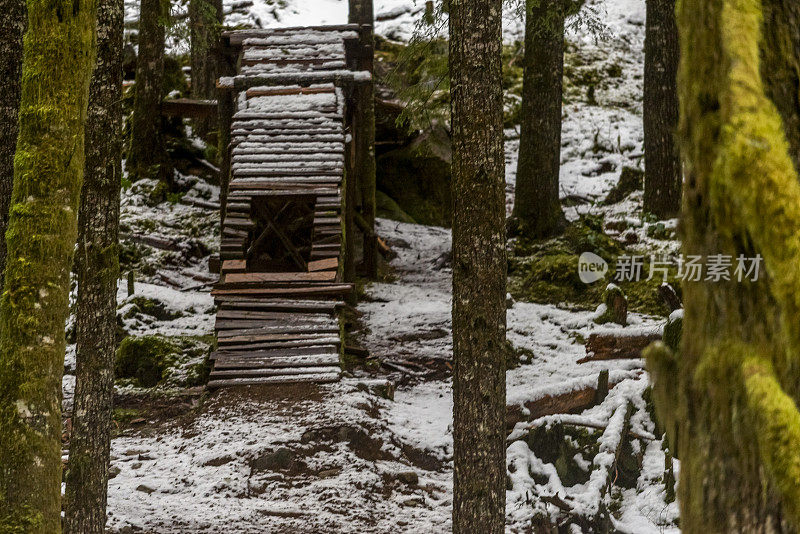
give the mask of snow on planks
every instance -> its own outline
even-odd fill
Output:
[[[228,202],[222,227],[220,283],[212,290],[218,310],[215,328],[218,348],[211,357],[214,363],[208,388],[309,381],[321,383],[339,380],[341,341],[340,317],[341,299],[354,289],[341,281],[342,221],[340,217],[345,156],[345,114],[342,84],[369,77],[368,73],[346,71],[346,41],[358,39],[358,26],[349,26],[235,31],[224,34],[233,47],[239,47],[240,70],[234,78],[221,79],[217,87],[233,91],[237,109],[232,116]]]

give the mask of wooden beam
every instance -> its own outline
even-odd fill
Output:
[[[216,119],[218,116],[218,104],[217,100],[202,100],[181,98],[179,99],[170,99],[162,101],[161,106],[161,111],[162,115],[194,118],[211,118]]]

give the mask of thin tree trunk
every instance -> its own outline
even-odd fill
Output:
[[[122,146],[121,131],[122,63],[124,6],[122,0],[101,0],[98,4],[98,58],[90,89],[86,128],[86,158],[78,225],[79,234],[76,261],[78,283],[76,377],[68,469],[66,476],[65,511],[65,531],[69,534],[101,534],[105,532],[109,454],[113,401],[117,279],[119,275],[118,244]]]
[[[376,204],[375,200],[376,188],[375,138],[374,83],[358,84],[354,90],[357,120],[354,135],[357,145],[356,152],[358,156],[355,167],[361,202],[361,214],[368,227],[374,230],[375,224]],[[377,277],[377,234],[366,232],[363,237],[363,262],[366,276],[373,279]],[[349,9],[349,22],[373,26],[374,22],[374,9],[372,0],[350,0]],[[374,54],[374,35],[372,30],[362,35],[359,51],[358,69],[373,72]]]
[[[193,97],[197,99],[214,99],[216,94],[216,86],[215,81],[218,76],[216,70],[217,65],[211,53],[211,49],[215,46],[218,36],[218,29],[223,21],[223,8],[221,0],[190,0],[189,5],[191,58],[191,92]],[[194,120],[195,131],[197,135],[204,136],[208,133],[211,126],[208,118]]]
[[[4,290],[0,304],[0,531],[52,534],[61,532],[61,385],[65,347],[64,327],[67,316],[70,271],[77,234],[76,220],[84,165],[84,128],[95,45],[95,3],[87,0],[54,3],[32,0],[28,2],[28,29],[25,35],[19,133],[15,163],[11,211],[6,239],[8,254]]]
[[[6,258],[5,234],[7,227],[13,180],[14,155],[16,148],[18,129],[18,114],[21,88],[22,50],[22,42],[26,21],[26,6],[24,0],[11,0],[5,3],[0,13],[0,94],[2,98],[0,102],[0,290],[2,289]]]
[[[454,399],[454,477],[453,532],[457,534],[476,533],[495,534],[504,533],[506,468],[505,461],[505,374],[506,276],[503,130],[501,72],[501,30],[502,2],[498,0],[461,0],[450,3],[450,61],[453,145],[453,303]]]
[[[536,2],[527,0],[523,89],[521,115],[521,132],[513,214],[516,233],[532,238],[549,237],[563,232],[566,222],[559,198],[559,180],[561,149],[561,136],[565,15],[565,0],[540,0]]]
[[[680,355],[660,344],[650,348],[646,355],[654,386],[655,406],[681,461],[678,499],[681,507],[681,527],[684,533],[794,533],[800,531],[800,386],[800,300],[800,186],[789,140],[797,133],[789,130],[782,107],[774,101],[775,80],[787,81],[775,65],[800,65],[798,47],[778,46],[765,34],[797,36],[798,7],[794,0],[682,0],[677,16],[681,39],[681,63],[678,83],[681,109],[680,138],[686,170],[682,214],[683,252],[688,255],[732,257],[731,281],[683,283],[683,297],[685,308]],[[760,258],[758,275],[744,273],[740,282],[736,269],[741,255],[747,270]],[[763,18],[776,12],[795,14],[790,18]]]
[[[165,40],[165,29],[164,22],[168,14],[167,9],[168,3],[163,0],[141,0],[140,11],[138,43],[138,54],[136,66],[134,107],[131,124],[131,136],[126,168],[133,179],[164,177],[164,151],[161,140],[160,129],[161,122],[160,105],[162,99]]]
[[[676,139],[678,116],[677,74],[679,61],[679,48],[677,24],[675,18],[675,0],[647,0],[644,81],[643,121],[644,129],[645,161],[644,210],[661,218],[675,217],[680,207],[682,172],[678,147]]]

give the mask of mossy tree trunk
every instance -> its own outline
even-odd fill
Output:
[[[494,534],[504,533],[506,468],[505,459],[505,378],[506,278],[503,122],[501,67],[502,40],[501,36],[502,0],[459,0],[450,2],[450,53],[449,57],[453,151],[452,177],[453,217],[453,306],[452,312],[454,372],[454,473],[453,530],[455,534],[475,533]]]
[[[2,287],[6,256],[5,234],[7,226],[13,182],[13,169],[18,131],[18,115],[21,87],[22,43],[26,20],[26,5],[24,0],[8,0],[0,11],[0,94],[2,98],[0,102],[0,289]]]
[[[223,8],[221,0],[190,0],[189,5],[190,28],[191,90],[193,98],[200,99],[213,99],[216,95],[216,62],[211,52],[218,38],[219,29],[223,21]],[[209,132],[211,125],[208,119],[198,119],[194,121],[195,131],[197,135],[205,136]]]
[[[101,534],[105,532],[109,453],[112,418],[114,356],[116,344],[116,294],[119,271],[118,229],[119,221],[122,144],[121,132],[122,120],[122,65],[124,0],[99,0],[98,5],[97,62],[91,83],[85,135],[86,146],[85,171],[78,221],[78,246],[75,261],[78,281],[76,377],[68,469],[66,477],[65,510],[65,531],[69,534]]]
[[[65,347],[64,327],[68,311],[69,276],[77,233],[76,221],[84,166],[84,128],[95,45],[95,2],[91,0],[27,0],[28,24],[24,42],[19,134],[14,165],[14,181],[6,243],[8,252],[4,291],[0,303],[0,531],[52,534],[61,532],[61,385]]]
[[[734,273],[730,282],[686,282],[683,287],[685,311],[679,356],[660,344],[646,351],[652,377],[657,411],[681,460],[679,495],[682,530],[688,534],[727,532],[767,533],[800,531],[800,385],[800,184],[789,140],[795,135],[774,98],[776,79],[780,84],[793,77],[770,70],[776,65],[791,65],[795,76],[800,64],[796,46],[774,46],[769,35],[796,36],[797,8],[794,0],[681,0],[677,14],[682,44],[679,89],[681,111],[680,134],[686,171],[683,211],[684,254],[696,255],[732,255],[735,267],[738,256],[762,258],[758,279],[751,275],[740,282]],[[775,11],[794,13],[793,17],[764,18]]]
[[[677,75],[679,59],[678,31],[675,16],[675,0],[647,0],[645,51],[643,115],[645,156],[644,210],[661,218],[675,217],[680,207],[682,175],[678,145],[676,138],[678,119]]]
[[[131,134],[129,150],[126,162],[126,168],[132,179],[145,178],[163,178],[165,154],[162,142],[160,104],[163,97],[163,84],[165,41],[165,23],[169,14],[169,0],[141,0],[140,11],[138,41],[138,54],[136,66],[134,107],[131,123]]]
[[[564,0],[527,0],[523,86],[521,116],[521,132],[513,214],[516,233],[533,238],[548,237],[560,234],[566,226],[566,220],[559,199],[559,176],[560,168],[565,14],[567,6]]]

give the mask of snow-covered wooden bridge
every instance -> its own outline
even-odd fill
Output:
[[[346,170],[352,163],[348,130],[354,118],[347,102],[355,84],[371,80],[371,72],[359,70],[366,39],[371,39],[371,27],[354,25],[235,31],[222,34],[222,52],[227,70],[218,82],[221,131],[231,133],[221,144],[230,148],[222,159],[222,222],[220,280],[212,292],[218,307],[216,329],[218,348],[214,355],[209,387],[308,381],[326,382],[338,380],[342,348],[340,311],[343,298],[354,289],[352,283],[343,283],[344,264],[343,243],[343,195]]]

